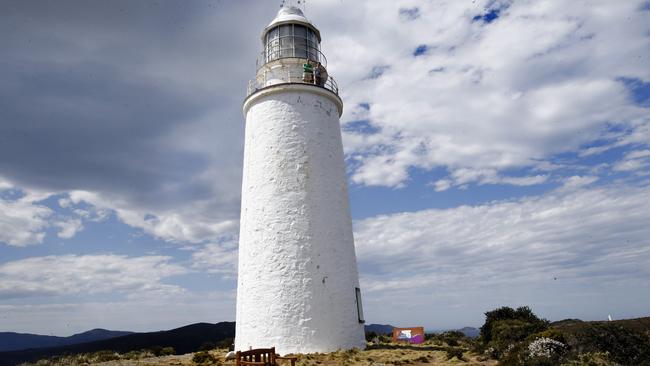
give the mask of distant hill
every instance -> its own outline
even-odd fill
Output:
[[[605,320],[599,321],[585,321],[578,319],[565,319],[551,323],[551,326],[560,329],[570,332],[578,332],[593,326],[596,325],[615,325],[634,332],[643,332],[650,331],[650,317],[644,317],[646,318],[625,319],[610,321]]]
[[[608,360],[617,365],[650,365],[650,317],[608,321],[583,321],[576,319],[567,319],[557,322],[551,323],[551,328],[560,333],[573,349],[585,354],[599,352],[607,355]]]
[[[19,351],[0,352],[0,366],[11,366],[28,361],[34,361],[56,355],[85,353],[103,350],[111,350],[122,353],[134,350],[139,350],[156,346],[166,347],[170,346],[174,348],[177,354],[182,354],[196,351],[205,343],[215,343],[234,337],[235,331],[235,322],[222,322],[216,324],[198,323],[166,331],[143,333],[134,333],[118,337],[85,343],[56,347],[21,350]]]
[[[584,321],[577,319],[567,319],[550,323],[551,326],[564,331],[571,333],[579,334],[580,333],[595,326],[602,325],[618,326],[632,332],[650,332],[650,317],[644,317],[642,318],[626,319],[610,321]]]
[[[395,328],[391,325],[375,324],[365,325],[365,333],[373,332],[377,334],[392,334],[393,328]]]
[[[475,338],[479,336],[480,334],[480,330],[476,328],[472,327],[464,327],[460,329],[457,330],[463,333],[466,337],[471,338]]]
[[[126,335],[134,333],[125,331],[114,331],[102,329],[94,329],[92,330],[66,337],[51,336],[9,332],[0,332],[0,352],[18,350],[22,350],[32,348],[38,348],[53,347],[69,345],[89,342],[108,339]]]

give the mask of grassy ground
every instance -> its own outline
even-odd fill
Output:
[[[467,351],[463,352],[463,359],[461,360],[455,357],[448,359],[445,347],[430,345],[417,346],[409,345],[381,344],[383,345],[371,346],[362,351],[356,350],[346,351],[342,351],[326,354],[315,354],[301,355],[297,364],[299,366],[397,366],[412,365],[416,366],[425,365],[495,365],[495,362],[487,361],[478,361],[476,355],[471,354]]]
[[[497,361],[479,361],[476,355],[466,351],[463,354],[463,361],[455,357],[448,359],[445,347],[437,346],[429,344],[420,346],[410,345],[380,344],[382,345],[370,346],[365,350],[357,350],[341,351],[330,353],[297,355],[298,359],[296,366],[405,366],[409,365],[418,366],[432,365],[441,366],[456,365],[479,366],[495,366]],[[135,360],[119,360],[91,364],[105,366],[184,366],[197,365],[191,361],[194,354],[157,357],[152,357]],[[223,358],[228,351],[224,349],[209,351],[216,358],[217,362],[211,365],[234,366],[234,361],[227,361]],[[290,365],[288,361],[281,361],[285,364]]]

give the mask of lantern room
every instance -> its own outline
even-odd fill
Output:
[[[255,79],[249,82],[248,96],[263,88],[280,84],[309,84],[325,88],[338,95],[338,87],[334,79],[328,75],[326,58],[320,49],[321,37],[319,30],[307,19],[300,8],[293,6],[283,6],[268,26],[264,28],[261,37],[263,48],[257,59],[257,71]]]
[[[264,47],[264,63],[284,58],[300,58],[309,60],[319,63],[323,63],[324,59],[321,54],[320,49],[320,33],[304,15],[302,11],[296,7],[290,6],[281,8],[276,17],[264,30],[262,36],[262,40]]]

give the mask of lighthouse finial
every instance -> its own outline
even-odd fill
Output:
[[[282,0],[280,7],[295,7],[301,9],[303,12],[306,11],[306,0]]]

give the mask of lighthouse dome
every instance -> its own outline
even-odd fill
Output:
[[[305,16],[301,9],[296,7],[290,6],[288,7],[281,7],[276,16],[269,25],[269,27],[277,24],[283,22],[294,21],[311,24],[311,23]]]
[[[306,17],[301,9],[297,7],[293,6],[287,6],[280,8],[276,16],[262,32],[262,40],[264,41],[268,31],[280,25],[285,24],[301,24],[312,30],[315,34],[319,41],[319,43],[321,39],[319,30],[315,27],[311,21]]]

